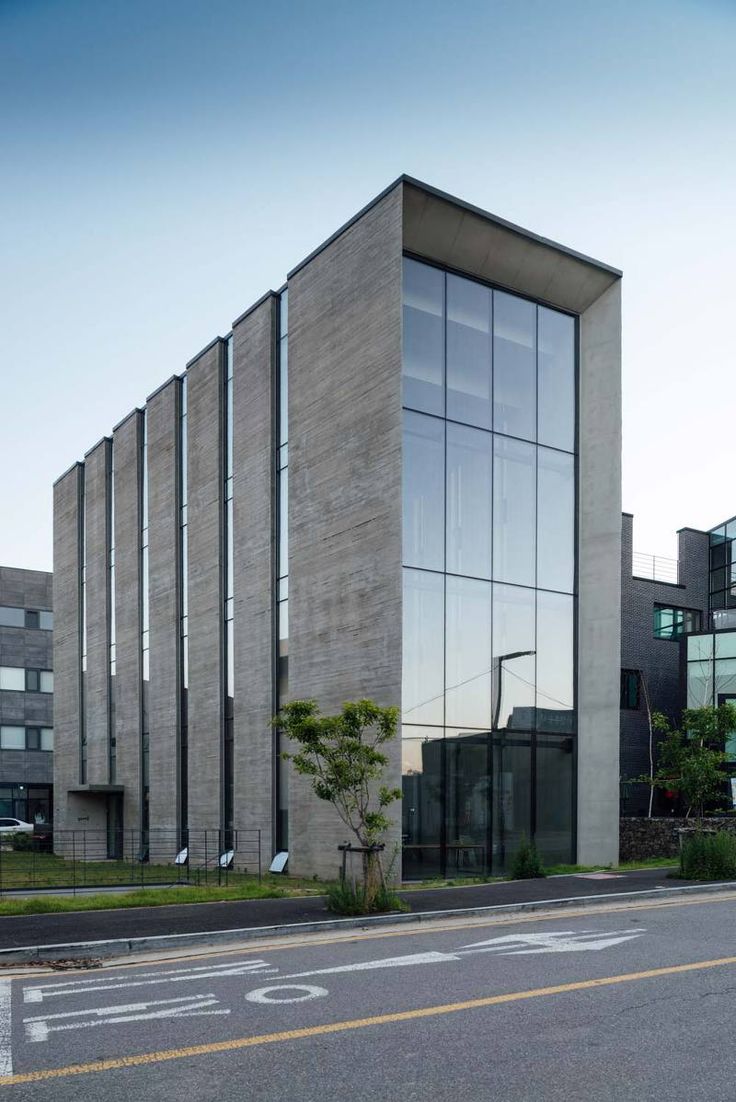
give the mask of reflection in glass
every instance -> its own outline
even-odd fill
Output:
[[[444,388],[444,272],[405,258],[403,272],[403,405],[429,413],[443,415],[445,411]]]
[[[535,582],[536,478],[536,448],[532,445],[499,437],[494,437],[493,570],[495,580],[533,586]]]
[[[404,569],[403,611],[403,669],[402,686],[403,718],[405,722],[431,724],[444,724],[444,579],[443,575],[414,570]]]
[[[517,736],[510,738],[502,733],[493,738],[493,846],[492,869],[494,873],[505,871],[519,846],[522,835],[531,838],[531,796],[532,792],[531,755],[531,736]]]
[[[429,569],[444,570],[444,500],[445,426],[443,421],[411,412],[404,413],[403,492],[403,552],[405,564]]]
[[[711,634],[699,636],[695,635],[687,637],[687,660],[707,659],[713,657],[714,636]]]
[[[713,663],[709,660],[693,661],[687,663],[687,704],[689,708],[698,708],[713,705],[714,693]]]
[[[448,572],[483,578],[491,578],[492,438],[488,432],[447,423],[447,515],[446,519],[447,547],[446,568]]]
[[[573,828],[573,738],[556,738],[540,735],[537,740],[536,755],[536,809],[535,842],[542,859],[548,864],[572,863],[574,859],[572,846]]]
[[[443,794],[442,790],[444,739],[435,737],[437,732],[420,727],[404,726],[402,732],[402,810],[403,876],[411,880],[442,875],[441,843],[443,831]]]
[[[494,292],[493,301],[494,334],[493,351],[494,378],[493,393],[495,431],[529,440],[536,438],[536,308],[534,304],[518,297],[500,292]]]
[[[490,811],[490,764],[488,736],[448,731],[445,747],[446,752],[445,775],[445,813],[447,842],[446,875],[477,875],[485,870],[487,861]]]
[[[454,577],[448,575],[446,579],[446,724],[489,729],[491,718],[491,583],[472,579]]]
[[[536,716],[537,730],[553,732],[574,730],[573,702],[574,698],[573,679],[574,660],[573,653],[573,598],[567,595],[537,591],[537,709]]]
[[[535,590],[495,583],[493,589],[493,688],[494,712],[498,717],[498,728],[529,729],[533,727],[535,699]]]
[[[572,317],[540,306],[538,310],[538,431],[540,443],[567,450],[573,452],[575,440],[575,322]]]
[[[537,586],[572,593],[574,585],[575,486],[574,456],[544,448],[538,448],[538,531]]]
[[[476,282],[448,274],[447,279],[447,418],[491,429],[491,291]]]
[[[705,637],[711,639],[715,638],[715,654],[716,658],[732,658],[736,657],[736,632],[723,632],[715,635],[715,637],[711,636]]]
[[[715,660],[715,699],[718,704],[718,699],[721,694],[732,695],[736,693],[736,659],[730,658],[724,658]]]

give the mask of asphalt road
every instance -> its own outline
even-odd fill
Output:
[[[488,1102],[648,1100],[730,1102],[736,1097],[736,1054],[733,1043],[733,993],[736,988],[736,892],[731,894],[623,905],[612,901],[595,909],[515,919],[438,921],[434,926],[304,938],[164,963],[148,962],[84,973],[38,975],[0,980],[0,1058],[8,1097],[31,1102],[112,1102],[124,1098],[209,1102],[395,1102]]]
[[[271,899],[176,906],[176,889],[172,889],[172,906],[10,917],[0,917],[0,949],[121,938],[147,937],[319,921],[335,917],[326,910],[324,897]],[[403,893],[413,912],[428,912],[446,909],[506,905],[514,903],[667,888],[684,885],[688,882],[667,879],[667,869],[660,868],[619,874],[589,874],[552,877],[546,880],[513,881],[447,889],[418,889]]]

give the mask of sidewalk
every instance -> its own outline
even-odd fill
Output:
[[[251,931],[264,927],[279,927],[335,921],[336,916],[327,911],[324,897],[306,897],[193,904],[175,904],[176,891],[172,888],[172,905],[103,911],[0,917],[0,952],[25,947],[38,947],[120,939],[159,938],[175,935],[197,935],[218,934],[221,941],[223,931]],[[658,868],[624,873],[573,874],[538,880],[500,882],[473,886],[401,891],[401,895],[409,904],[413,915],[493,907],[499,908],[611,897],[629,893],[666,891],[687,886],[693,882],[667,879],[667,869]]]

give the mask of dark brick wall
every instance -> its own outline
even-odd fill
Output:
[[[622,520],[622,611],[621,669],[639,669],[647,685],[652,709],[676,719],[685,703],[685,684],[681,672],[681,642],[653,638],[653,610],[655,603],[701,610],[705,620],[708,608],[708,533],[686,528],[678,532],[679,554],[679,584],[662,583],[632,576],[633,538],[633,516],[624,512]],[[621,744],[620,774],[623,780],[647,773],[649,732],[644,698],[641,692],[638,710],[621,710],[620,732]],[[649,795],[647,785],[628,785],[621,809],[625,815],[638,815],[646,813]]]

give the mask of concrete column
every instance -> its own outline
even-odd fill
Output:
[[[221,422],[225,343],[218,339],[188,366],[188,527],[189,549],[189,712],[188,735],[190,855],[197,861],[197,831],[219,829],[221,816],[223,720],[222,622],[223,616],[221,545],[224,492]]]
[[[149,777],[150,853],[151,861],[170,861],[177,851],[178,777],[179,672],[178,667],[179,635],[178,552],[179,529],[178,486],[178,379],[172,379],[147,400],[148,473],[149,477],[149,598],[150,661],[149,714]]]
[[[123,826],[125,831],[139,831],[141,827],[141,650],[140,642],[141,604],[140,579],[140,482],[141,416],[137,409],[114,429],[115,471],[116,627],[116,698],[115,721],[116,747],[116,784],[124,786],[123,809]]]
[[[274,784],[273,731],[270,725],[273,701],[273,566],[272,562],[273,506],[272,378],[277,297],[270,295],[233,326],[234,558],[234,658],[235,682],[234,711],[234,763],[235,827],[246,832],[241,841],[250,851],[255,841],[252,831],[261,830],[262,859],[267,862],[272,855],[272,836]],[[250,854],[242,860],[251,865]]]
[[[580,322],[579,462],[578,732],[578,762],[577,859],[581,864],[618,862],[619,785],[619,726],[621,602],[621,288],[617,281],[583,312]]]
[[[108,631],[108,508],[109,440],[103,439],[85,456],[86,569],[87,645],[87,667],[85,679],[85,720],[87,743],[87,784],[107,784],[109,780],[109,654]]]
[[[289,573],[290,615],[289,692],[291,699],[315,697],[324,713],[334,713],[344,701],[368,697],[383,705],[401,705],[401,535],[402,513],[401,476],[401,188],[389,193],[327,247],[289,277]],[[308,780],[294,775],[290,787],[290,872],[335,876],[339,861],[337,845],[349,836],[330,805],[314,797]],[[390,759],[385,783],[401,786],[401,749],[398,737],[387,749]],[[400,840],[400,804],[392,808],[395,824],[387,840],[389,852]]]
[[[55,483],[53,494],[53,541],[54,545],[53,602],[55,613],[55,628],[53,636],[53,662],[55,677],[54,710],[55,745],[54,760],[54,820],[57,833],[77,826],[69,806],[68,789],[78,784],[80,779],[80,618],[79,552],[80,486],[83,470],[82,464],[76,464]]]

